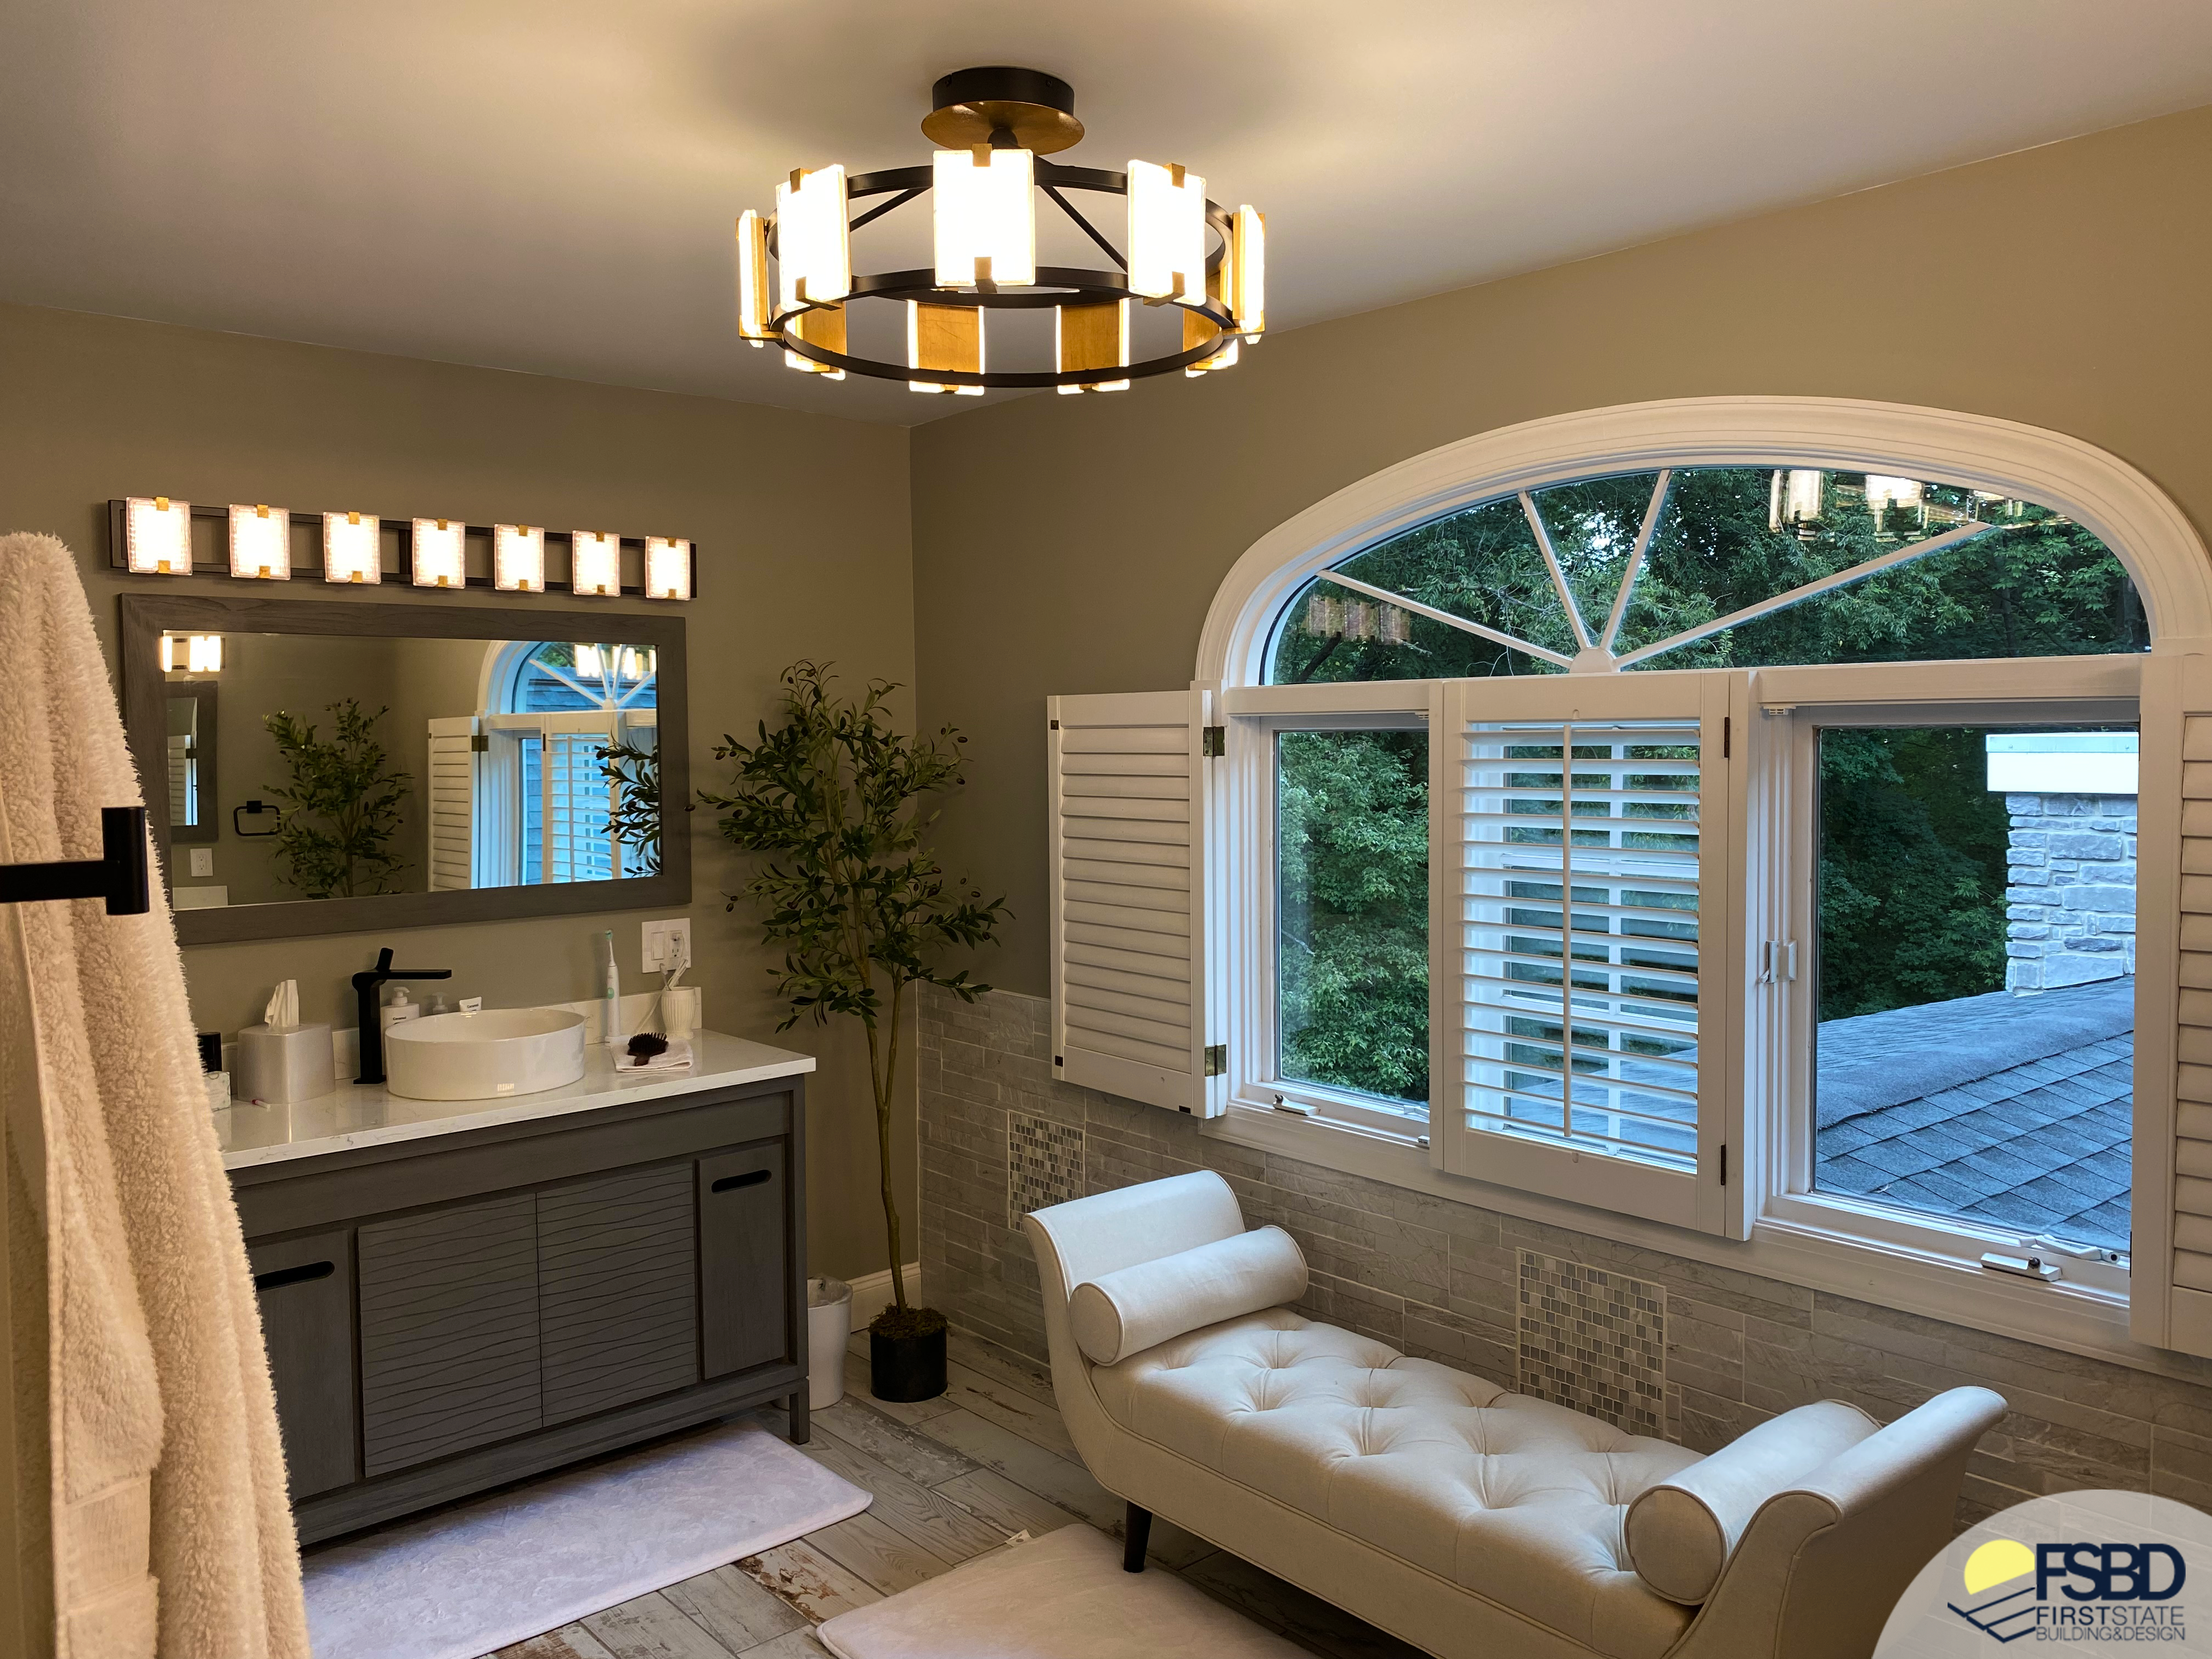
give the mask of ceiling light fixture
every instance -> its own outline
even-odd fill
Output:
[[[1079,143],[1084,133],[1069,83],[1036,70],[993,66],[962,70],[937,81],[922,132],[939,147],[929,164],[848,176],[842,166],[796,170],[778,187],[773,217],[749,210],[736,221],[739,336],[754,346],[781,343],[787,367],[842,380],[848,373],[907,382],[917,392],[976,394],[990,388],[1120,391],[1137,378],[1180,370],[1194,376],[1234,364],[1239,343],[1255,343],[1265,331],[1265,219],[1249,204],[1228,212],[1206,198],[1205,179],[1182,167],[1132,161],[1125,173],[1063,166],[1044,158]],[[933,199],[934,263],[933,268],[854,275],[852,234],[925,194]],[[986,368],[986,337],[991,312],[1054,310],[1054,366],[1049,369]],[[896,364],[848,352],[846,307],[861,298],[906,306],[907,362]],[[1038,264],[1036,198],[1038,191],[1114,264],[1114,270]],[[1182,349],[1130,362],[1131,301],[1182,309]],[[1121,198],[1121,250],[1069,199],[1077,191]],[[851,204],[874,196],[890,198],[854,216]]]

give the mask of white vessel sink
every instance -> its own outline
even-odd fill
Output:
[[[471,1100],[535,1093],[575,1082],[584,1075],[585,1018],[580,1013],[555,1009],[509,1009],[427,1016],[397,1024],[385,1032],[386,1086],[392,1095],[411,1099],[438,1101]]]

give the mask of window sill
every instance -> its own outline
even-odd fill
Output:
[[[1208,1137],[1420,1193],[1697,1262],[1715,1265],[2147,1371],[2194,1377],[2197,1372],[2185,1358],[2130,1340],[2126,1297],[2062,1281],[2048,1285],[1989,1272],[1972,1259],[1866,1240],[1805,1218],[1762,1218],[1746,1242],[1724,1239],[1443,1173],[1431,1167],[1425,1151],[1405,1139],[1234,1103],[1224,1115],[1200,1126]]]

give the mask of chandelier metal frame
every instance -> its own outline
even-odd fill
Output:
[[[1002,287],[988,280],[961,287],[941,286],[932,265],[866,275],[852,271],[848,293],[824,304],[769,302],[767,323],[773,343],[820,368],[941,388],[1014,389],[1084,388],[1199,368],[1264,331],[1233,316],[1220,277],[1236,233],[1232,214],[1209,198],[1203,203],[1207,242],[1204,298],[1145,295],[1127,286],[1128,258],[1069,198],[1070,192],[1092,192],[1127,201],[1130,183],[1125,172],[1060,165],[1046,159],[1046,152],[1066,148],[1083,137],[1067,83],[1036,71],[1002,68],[963,70],[939,80],[924,133],[945,148],[1030,149],[1035,185],[1113,264],[1114,269],[1036,264],[1034,284]],[[1018,311],[1137,301],[1150,307],[1170,306],[1212,325],[1212,336],[1181,350],[1113,366],[1039,370],[927,368],[836,349],[803,337],[799,325],[811,312],[833,311],[861,299],[992,311]],[[889,198],[847,220],[846,237],[933,191],[933,166],[926,163],[851,175],[846,181],[847,202]],[[763,216],[767,254],[781,262],[780,215]]]

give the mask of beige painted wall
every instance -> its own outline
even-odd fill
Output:
[[[97,621],[112,653],[118,593],[149,587],[104,565],[105,501],[157,492],[208,503],[236,501],[592,527],[690,536],[702,545],[702,598],[689,607],[695,781],[714,775],[710,744],[769,714],[778,671],[802,654],[836,660],[855,677],[914,680],[907,448],[904,431],[744,405],[17,307],[0,307],[0,529],[51,532],[78,550]],[[274,980],[297,976],[307,1018],[351,1023],[345,979],[388,942],[405,962],[446,967],[496,1006],[586,996],[593,935],[611,926],[635,988],[641,912],[196,947],[185,954],[194,1012],[204,1028],[228,1031],[257,1018]],[[710,1026],[815,1052],[823,1066],[811,1085],[810,1224],[815,1270],[850,1276],[884,1266],[863,1050],[804,1026],[778,1040],[757,929],[720,900],[740,875],[705,813],[695,816],[694,970]],[[897,1134],[897,1184],[913,1213],[911,1107]],[[550,607],[471,592],[448,602],[527,611]],[[225,578],[174,580],[161,592],[231,592]],[[356,599],[317,584],[303,597]]]
[[[1009,896],[1018,919],[981,977],[1023,992],[1047,991],[1042,699],[1054,693],[1167,689],[1188,684],[1203,617],[1224,574],[1253,540],[1318,499],[1382,467],[1471,434],[1563,411],[1662,398],[1748,393],[1857,397],[1978,411],[2070,433],[2125,457],[2172,494],[2200,526],[2212,527],[2212,110],[2201,110],[1271,338],[1226,374],[1142,381],[1128,394],[1022,399],[918,428],[913,448],[918,655],[923,725],[952,721],[970,735],[974,781],[945,815],[945,859]]]

